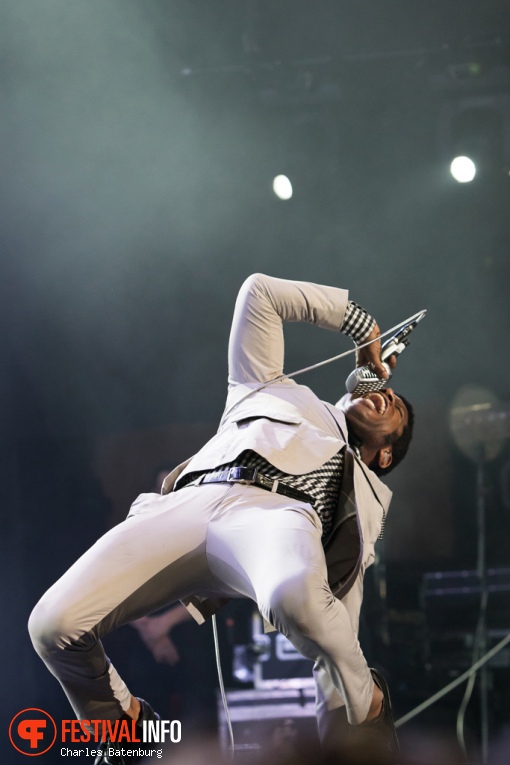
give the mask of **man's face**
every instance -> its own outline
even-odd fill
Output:
[[[391,435],[395,433],[399,438],[408,422],[408,412],[404,403],[394,392],[390,387],[376,392],[370,392],[360,396],[347,394],[336,404],[344,413],[349,426],[367,449],[376,450],[383,448],[388,442]]]

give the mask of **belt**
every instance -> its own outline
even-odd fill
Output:
[[[218,470],[205,473],[199,476],[187,485],[200,485],[210,483],[238,483],[257,486],[273,493],[277,493],[294,499],[308,503],[314,507],[314,499],[306,493],[291,487],[276,479],[273,479],[258,472],[258,468],[238,467],[234,466],[223,470]]]

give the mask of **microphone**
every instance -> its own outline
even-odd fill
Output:
[[[346,388],[348,393],[360,395],[373,391],[377,391],[386,387],[392,375],[392,371],[388,363],[383,363],[393,355],[398,356],[406,348],[409,343],[409,335],[420,321],[424,318],[427,310],[423,310],[411,321],[400,328],[393,336],[383,343],[380,356],[384,366],[388,373],[389,377],[384,380],[380,379],[372,370],[369,366],[360,367],[352,371],[346,381]]]

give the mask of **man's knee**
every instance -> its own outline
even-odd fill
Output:
[[[72,645],[76,648],[83,639],[80,640],[80,632],[76,626],[76,621],[71,610],[63,604],[55,603],[50,604],[44,596],[35,606],[29,618],[28,625],[28,630],[35,650],[43,659],[59,650],[62,650]]]

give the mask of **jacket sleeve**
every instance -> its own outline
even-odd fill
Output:
[[[229,342],[229,384],[265,382],[283,373],[284,355],[283,322],[308,322],[329,330],[339,331],[342,326],[348,299],[348,292],[342,289],[305,282],[285,280],[255,273],[244,282],[237,298]]]

